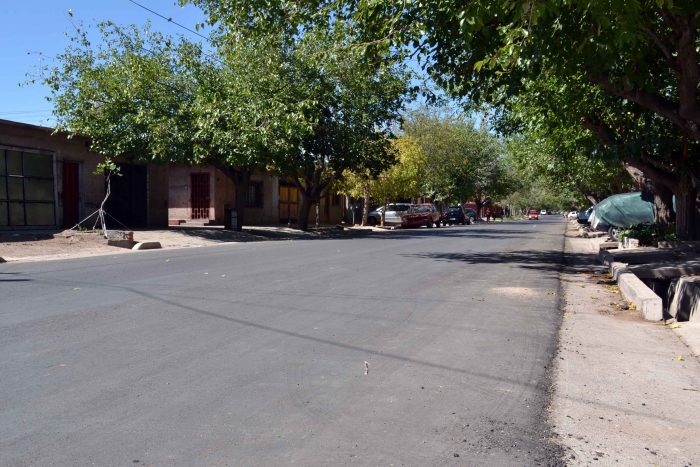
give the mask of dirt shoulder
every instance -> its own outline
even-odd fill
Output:
[[[639,312],[630,309],[617,289],[595,262],[595,241],[566,236],[566,250],[569,263],[561,276],[564,304],[564,317],[554,372],[554,391],[550,412],[550,419],[558,439],[566,451],[565,461],[570,465],[585,465],[599,463],[606,465],[694,465],[700,457],[700,361],[667,325],[643,320]]]
[[[332,238],[387,233],[387,229],[364,227],[357,227],[341,230],[333,226],[325,226],[305,232],[285,227],[246,227],[242,233],[215,227],[180,227],[165,229],[134,230],[134,242],[159,242],[163,249],[191,248],[245,242]],[[9,262],[41,261],[103,255],[130,254],[139,254],[140,252],[109,245],[100,232],[61,231],[0,231],[0,257]]]

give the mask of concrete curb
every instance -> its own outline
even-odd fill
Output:
[[[132,250],[144,250],[157,249],[161,249],[162,247],[160,242],[137,242],[132,248]]]
[[[681,322],[678,327],[673,329],[673,330],[688,347],[693,355],[698,358],[700,358],[700,322]]]
[[[645,285],[637,276],[630,272],[623,272],[621,271],[618,276],[617,281],[618,286],[624,297],[635,305],[641,312],[646,320],[655,321],[659,321],[663,319],[663,315],[662,302],[661,298]]]
[[[618,280],[620,275],[624,273],[630,272],[628,268],[628,264],[619,262],[611,262],[609,265],[611,275],[614,280]]]
[[[614,260],[614,256],[607,250],[599,250],[598,256],[599,260],[602,264],[606,266],[610,266]]]

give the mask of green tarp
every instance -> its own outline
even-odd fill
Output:
[[[644,195],[640,192],[632,192],[613,195],[603,200],[594,207],[594,211],[597,218],[600,222],[612,226],[622,228],[626,228],[634,225],[654,222],[654,207],[653,198]]]

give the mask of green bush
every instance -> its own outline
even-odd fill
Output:
[[[638,224],[621,230],[617,236],[617,239],[622,242],[626,238],[634,238],[639,240],[641,246],[656,246],[659,241],[672,241],[677,240],[675,233],[675,225],[671,224],[665,229],[657,224]]]

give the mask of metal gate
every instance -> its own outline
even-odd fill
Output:
[[[279,188],[279,215],[280,223],[292,223],[297,222],[298,214],[298,191],[297,187],[289,184],[280,183]]]
[[[191,174],[191,219],[209,219],[210,197],[210,174],[206,173],[199,173],[197,174]]]
[[[79,220],[80,195],[79,190],[79,168],[80,166],[78,162],[63,161],[62,168],[62,198],[63,210],[62,227],[69,228],[75,226]]]

